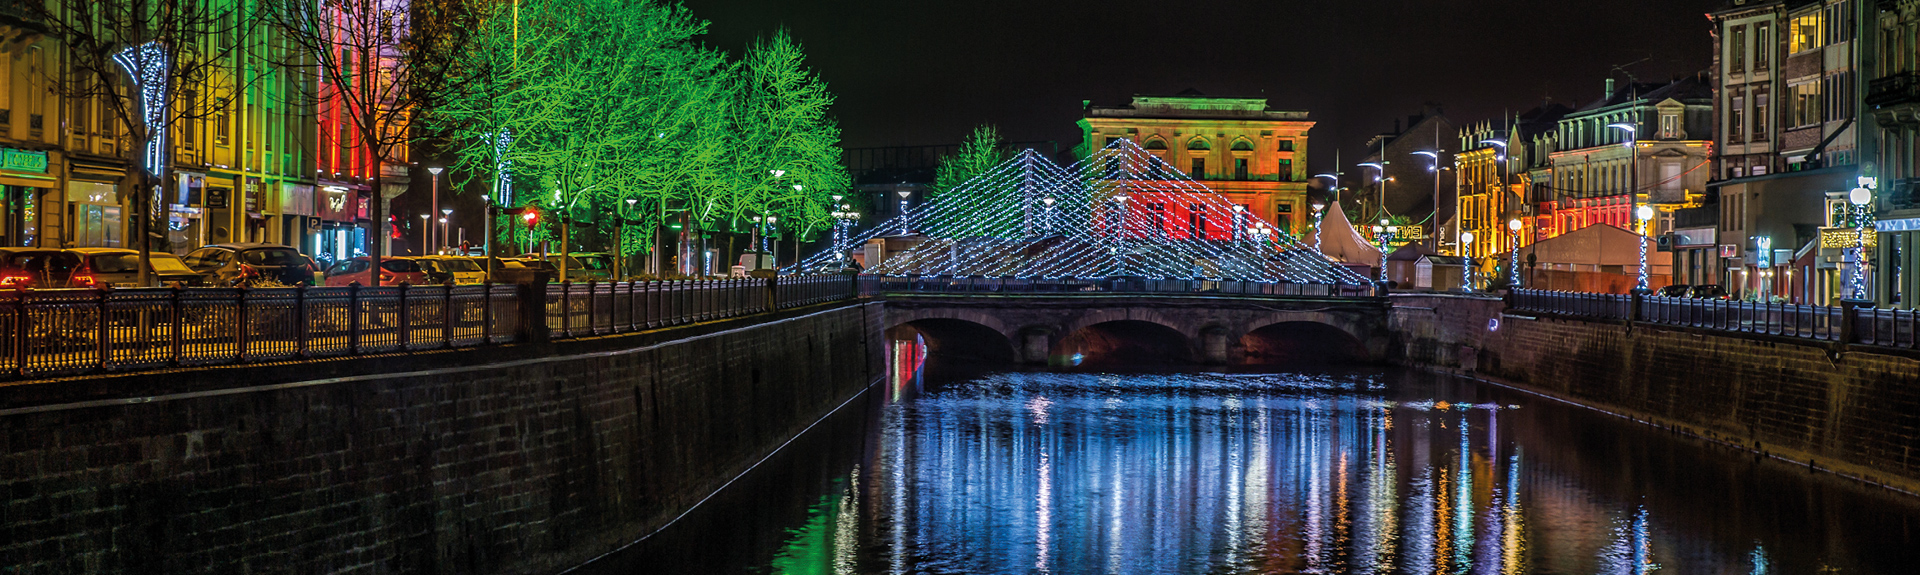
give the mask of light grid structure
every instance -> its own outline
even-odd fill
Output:
[[[958,187],[912,214],[912,229],[924,238],[916,245],[867,270],[868,274],[894,276],[1089,279],[1117,277],[1365,285],[1370,281],[1256,220],[1249,212],[1128,140],[1118,140],[1077,163],[1063,169],[1030,149]],[[852,245],[901,227],[897,221],[878,224]],[[822,253],[802,262],[806,269],[834,263],[834,253]]]

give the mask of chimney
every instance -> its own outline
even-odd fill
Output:
[[[1610,99],[1615,90],[1615,80],[1611,78],[1607,78],[1605,82],[1605,92],[1602,99],[1605,100]]]

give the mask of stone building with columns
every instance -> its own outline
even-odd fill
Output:
[[[1129,139],[1177,170],[1224,196],[1274,227],[1296,237],[1311,227],[1307,196],[1307,134],[1314,124],[1306,111],[1269,110],[1267,99],[1208,96],[1191,89],[1174,96],[1135,96],[1127,106],[1102,107],[1084,103],[1084,116],[1079,122],[1084,142],[1075,152],[1083,158],[1116,139]]]

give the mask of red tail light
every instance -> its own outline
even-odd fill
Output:
[[[78,287],[95,288],[100,287],[99,283],[96,278],[89,274],[81,274],[77,273],[72,276],[70,282],[73,286]]]
[[[240,273],[245,276],[252,277],[258,275],[258,270],[250,265],[244,264],[240,264],[239,269]]]
[[[26,285],[31,282],[31,276],[25,275],[12,275],[8,276],[0,277],[0,286],[9,287],[17,287]]]

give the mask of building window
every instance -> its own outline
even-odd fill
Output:
[[[182,105],[189,115],[198,113],[197,91],[189,89],[181,91]],[[193,122],[183,122],[181,132],[182,140],[185,147],[189,149],[193,148],[196,142],[197,131]]]
[[[217,145],[228,145],[229,141],[230,115],[224,110],[215,114],[214,141]]]
[[[1152,151],[1160,151],[1168,149],[1165,141],[1158,138],[1153,139],[1148,141],[1145,147],[1145,149]]]
[[[1205,237],[1206,229],[1205,206],[1201,204],[1187,204],[1188,216],[1188,227],[1187,234],[1189,239],[1201,239]]]
[[[1728,60],[1733,73],[1743,73],[1746,69],[1746,26],[1734,26],[1728,44]]]
[[[1678,114],[1661,114],[1661,133],[1663,138],[1678,138]]]
[[[1734,104],[1726,107],[1726,137],[1731,138],[1737,142],[1745,142],[1747,138],[1747,125],[1745,121],[1747,106],[1747,99],[1740,96],[1734,96]]]
[[[1191,168],[1189,174],[1193,179],[1206,179],[1205,167],[1206,161],[1204,158],[1191,158]]]
[[[1753,37],[1753,70],[1765,70],[1769,68],[1772,42],[1770,23],[1762,22],[1755,25]]]
[[[1821,87],[1819,82],[1809,82],[1792,86],[1793,97],[1792,101],[1794,108],[1790,114],[1791,126],[1796,127],[1808,126],[1819,123],[1823,112],[1821,105]]]
[[[1243,181],[1248,180],[1248,160],[1244,158],[1236,158],[1234,161],[1234,175],[1236,180]]]
[[[1789,40],[1789,53],[1799,53],[1821,47],[1823,38],[1822,29],[1822,16],[1820,12],[1816,11],[1805,15],[1794,18],[1790,21]]]
[[[1295,145],[1294,140],[1290,139],[1285,138],[1278,140],[1278,151],[1285,152],[1291,152],[1295,150]]]

